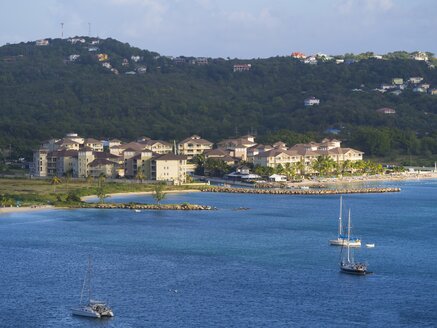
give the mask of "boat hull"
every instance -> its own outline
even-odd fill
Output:
[[[93,318],[101,318],[101,315],[93,310],[88,308],[89,309],[81,308],[72,308],[71,310],[73,315],[86,317]]]
[[[353,263],[343,262],[340,264],[340,268],[341,272],[349,274],[358,275],[365,275],[369,273],[367,270],[367,265],[363,263]]]
[[[335,246],[348,246],[349,243],[349,247],[361,247],[361,240],[355,239],[357,240],[350,240],[348,243],[347,239],[339,238],[332,240],[329,241],[330,245]]]

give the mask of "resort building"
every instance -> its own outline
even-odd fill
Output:
[[[190,159],[197,155],[201,154],[208,150],[212,149],[213,145],[213,143],[207,140],[201,138],[200,136],[196,135],[192,135],[192,136],[181,141],[177,144],[178,153],[182,155],[185,155]]]
[[[292,164],[301,163],[306,173],[311,172],[311,167],[314,161],[320,156],[326,156],[332,158],[337,163],[341,163],[347,160],[354,162],[363,159],[363,152],[349,148],[341,148],[341,141],[334,139],[325,139],[320,143],[313,142],[306,144],[297,144],[287,149],[279,148],[270,150],[259,154],[253,158],[254,165],[266,166],[274,168],[279,165],[284,166],[288,164]]]
[[[182,155],[169,154],[159,155],[151,159],[151,180],[170,181],[177,185],[181,184],[186,182],[187,172],[187,156]]]

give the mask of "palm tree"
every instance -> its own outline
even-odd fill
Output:
[[[166,193],[164,193],[164,184],[162,183],[158,183],[157,185],[156,183],[154,190],[153,197],[156,201],[159,206],[160,204],[160,202],[166,197]]]
[[[322,156],[318,156],[314,162],[312,164],[312,169],[320,174],[320,176],[323,176],[327,174],[332,172],[335,168],[336,163],[335,162],[331,157],[324,155]]]
[[[296,169],[299,173],[300,176],[304,176],[306,172],[305,171],[305,163],[303,158],[302,160],[296,163]]]
[[[345,172],[349,172],[347,171],[351,170],[352,166],[352,162],[349,160],[345,160],[342,164],[341,162],[340,168],[342,176]]]
[[[94,179],[93,176],[89,175],[86,177],[86,182],[89,188],[91,186]]]
[[[56,185],[61,184],[62,182],[60,178],[56,176],[54,176],[51,180],[50,182],[52,186],[53,184],[53,191],[55,194],[56,190]]]
[[[141,184],[145,178],[144,174],[142,169],[139,169],[136,174],[135,177],[135,179],[140,180]]]
[[[285,173],[284,167],[280,164],[278,164],[275,169],[275,173],[277,174],[281,174],[281,175]]]
[[[204,175],[205,170],[206,158],[204,154],[198,154],[193,157],[192,160],[193,163],[196,164],[195,174],[200,175]]]
[[[69,189],[69,184],[71,180],[72,176],[72,172],[73,174],[72,170],[67,170],[69,171],[65,172],[65,181],[67,189],[68,192]]]
[[[106,178],[105,174],[103,172],[101,173],[100,174],[98,178],[98,187],[101,188],[102,188],[105,182]]]

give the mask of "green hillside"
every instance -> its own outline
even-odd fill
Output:
[[[208,59],[207,66],[190,63],[195,58],[186,58],[186,63],[178,63],[157,53],[139,49],[112,39],[99,40],[99,45],[90,45],[91,38],[83,38],[87,42],[74,44],[62,39],[49,40],[48,46],[36,46],[34,42],[0,46],[0,149],[7,149],[11,143],[15,155],[30,155],[32,149],[42,141],[51,137],[60,137],[72,131],[88,137],[130,139],[145,135],[166,140],[181,139],[195,133],[213,141],[255,130],[260,141],[269,142],[279,138],[288,143],[320,138],[328,135],[326,129],[335,129],[341,132],[336,137],[345,140],[344,145],[364,150],[367,155],[382,156],[418,155],[430,157],[437,152],[437,95],[413,92],[409,86],[400,95],[372,91],[383,83],[391,84],[392,78],[423,77],[423,82],[437,89],[437,71],[424,62],[409,59],[408,54],[401,52],[386,55],[387,60],[374,59],[365,54],[354,57],[360,61],[351,64],[319,61],[318,65],[308,65],[290,57],[245,60],[231,59]],[[313,95],[321,100],[320,106],[304,107],[303,100]],[[233,64],[251,63],[251,71],[233,73]],[[396,109],[395,115],[378,114],[375,109],[388,107]],[[99,62],[98,53],[109,55],[108,61]],[[69,61],[69,55],[81,55],[75,61]],[[109,62],[113,70],[101,66],[105,62]],[[138,62],[132,61],[131,56],[139,56]],[[145,66],[148,72],[138,74]],[[98,47],[98,51],[89,51],[93,46]]]

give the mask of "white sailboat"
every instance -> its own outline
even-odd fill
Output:
[[[352,253],[351,255],[350,247],[349,243],[346,244],[347,250],[347,257],[341,261],[340,266],[340,268],[341,272],[350,274],[359,275],[364,275],[370,273],[367,269],[367,264],[358,262],[355,262],[353,255]],[[348,227],[347,240],[349,241],[350,237],[351,225],[350,210],[349,208],[348,219]]]
[[[330,245],[337,246],[344,246],[348,245],[351,247],[360,247],[361,245],[361,241],[360,239],[355,237],[347,238],[346,237],[343,232],[342,221],[342,196],[340,196],[340,200],[339,221],[338,234],[337,238],[329,241]]]
[[[84,280],[81,292],[80,303],[78,307],[71,308],[72,313],[75,315],[88,317],[95,318],[100,318],[106,316],[113,317],[114,315],[111,308],[104,302],[92,300],[91,296],[92,292],[91,284],[92,264],[91,257],[89,257],[88,264],[88,268]],[[87,288],[88,294],[88,298],[87,302],[83,302],[84,296]]]

